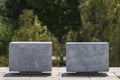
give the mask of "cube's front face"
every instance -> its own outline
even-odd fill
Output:
[[[103,42],[97,42],[99,43],[94,42],[90,43],[91,42],[87,42],[73,43],[75,42],[71,43],[69,41],[66,45],[66,58],[67,62],[66,60],[67,70],[69,72],[93,72],[104,71],[108,71],[109,69],[109,44],[105,42],[101,43]]]
[[[50,42],[11,42],[9,45],[9,70],[12,71],[38,71],[36,72],[41,71],[39,72],[46,71],[51,71],[52,67],[52,43]]]

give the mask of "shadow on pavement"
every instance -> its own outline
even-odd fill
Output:
[[[43,77],[47,77],[51,75],[51,73],[7,73],[3,75],[5,76],[3,77],[27,77],[34,76],[32,77],[36,76]]]
[[[96,77],[105,77],[109,76],[105,73],[92,72],[78,72],[76,73],[64,73],[63,72],[62,77],[87,77],[91,76]]]

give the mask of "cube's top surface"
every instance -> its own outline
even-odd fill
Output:
[[[66,44],[110,44],[107,42],[66,42]]]
[[[52,44],[52,42],[10,42],[10,44],[22,44],[20,43],[25,44]]]

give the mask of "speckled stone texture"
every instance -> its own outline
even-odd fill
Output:
[[[108,71],[109,69],[109,43],[105,42],[67,42],[66,45],[66,58],[67,62],[66,60],[67,71],[70,72],[93,72],[104,71]]]
[[[25,72],[23,71],[27,72],[25,71],[30,72],[28,71],[33,72],[38,72],[47,71],[51,71],[52,67],[52,42],[11,42],[9,45],[9,70],[12,71],[18,71]]]

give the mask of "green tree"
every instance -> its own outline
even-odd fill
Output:
[[[110,66],[120,66],[119,61],[120,63],[120,1],[118,0],[111,0],[111,2],[109,2],[108,14],[108,18],[107,18],[109,22],[109,27],[107,32],[109,32],[108,35],[108,39],[110,43],[110,53],[111,51],[110,56]]]
[[[96,0],[98,1],[94,0],[86,0],[88,1],[84,2],[84,6],[83,4],[80,8],[83,8],[81,9],[82,13],[81,16],[82,14],[82,18],[83,26],[82,31],[84,36],[84,40],[82,41],[106,41],[105,31],[108,27],[108,22],[106,18],[107,14],[107,6],[108,8],[107,4],[107,0]]]
[[[112,34],[110,36],[110,52],[111,50],[110,57],[110,66],[120,66],[119,61],[120,63],[120,41],[119,43],[120,39],[120,26],[119,28],[120,24],[119,23],[119,26],[116,27],[114,31],[112,31]]]
[[[7,18],[3,17],[0,15],[0,66],[8,66],[8,55],[9,41],[10,43],[12,36],[12,34],[13,30],[12,32],[13,27],[10,23],[10,22]]]
[[[63,35],[66,35],[71,29],[76,31],[80,28],[82,24],[81,23],[81,19],[80,12],[78,8],[79,2],[79,0],[50,0],[52,1],[46,0],[36,0],[38,1],[30,0],[7,0],[6,4],[7,10],[7,16],[13,20],[16,21],[16,24],[20,23],[18,22],[19,20],[18,21],[19,16],[22,12],[23,9],[33,9],[35,13],[38,17],[39,19],[42,23],[42,25],[47,25],[49,31],[56,36],[59,41],[59,42],[63,42],[62,39]]]
[[[11,24],[10,23],[7,19],[0,16],[0,55],[3,54],[7,54],[8,53],[8,49],[9,43],[11,40],[12,33],[12,29],[13,29]],[[4,19],[4,20],[3,21],[3,19]]]
[[[52,39],[52,37],[49,31],[48,31],[46,26],[42,26],[36,15],[35,16],[32,10],[23,10],[23,13],[20,15],[19,20],[20,24],[20,28],[19,29],[15,31],[13,38],[13,41],[51,41]]]
[[[5,15],[15,21],[17,21],[19,19],[19,15],[22,13],[23,9],[29,9],[30,7],[31,6],[27,5],[26,0],[7,0],[5,3],[6,8],[6,12],[7,14]]]

